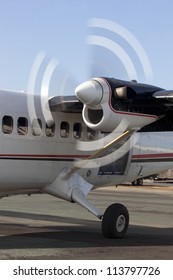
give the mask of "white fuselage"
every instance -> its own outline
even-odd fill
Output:
[[[0,118],[1,122],[0,131],[0,197],[10,194],[41,192],[40,191],[55,180],[64,168],[73,169],[76,160],[83,160],[89,157],[94,151],[84,151],[77,149],[77,141],[89,142],[87,127],[83,122],[81,114],[77,113],[73,113],[53,112],[54,127],[49,128],[46,124],[40,105],[40,97],[35,97],[35,109],[37,117],[40,123],[40,127],[34,127],[32,116],[28,115],[27,98],[27,94],[23,92],[16,92],[0,90]],[[150,133],[136,133],[132,136],[128,154],[125,159],[121,172],[114,172],[114,170],[108,172],[100,168],[102,164],[101,161],[94,167],[89,167],[78,169],[77,172],[87,181],[95,186],[109,185],[113,184],[115,185],[127,181],[132,181],[139,177],[144,177],[173,167],[173,141],[172,143],[173,132],[152,132]],[[94,139],[99,139],[102,135],[97,131]],[[80,136],[76,134],[76,127],[80,128]]]

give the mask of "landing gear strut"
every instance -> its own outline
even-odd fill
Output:
[[[43,192],[47,193],[56,197],[62,198],[68,201],[77,203],[89,211],[101,220],[102,220],[102,229],[103,235],[107,238],[123,238],[127,231],[129,223],[129,214],[127,208],[121,204],[118,203],[110,205],[104,213],[95,207],[92,203],[88,201],[86,197],[90,190],[92,189],[93,185],[84,180],[78,173],[72,173],[68,178],[67,174],[67,170],[63,170],[62,172],[56,179],[53,183],[42,189],[42,193]],[[67,178],[63,177],[67,175]]]
[[[79,204],[88,210],[100,219],[102,220],[102,231],[105,238],[110,238],[114,239],[119,238],[123,238],[126,234],[129,224],[129,213],[127,209],[124,205],[117,203],[110,205],[106,210],[104,214],[101,212],[92,204],[87,200],[82,191],[78,188],[74,188],[72,192],[72,199]]]
[[[127,209],[124,205],[117,203],[110,205],[106,210],[103,216],[102,223],[102,230],[104,237],[109,238],[123,238],[125,235],[127,231],[129,223],[129,213]]]

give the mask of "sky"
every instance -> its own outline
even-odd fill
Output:
[[[49,82],[50,90],[50,95],[58,95],[59,93],[74,94],[74,90],[75,86],[93,76],[109,76],[120,79],[131,79],[136,78],[127,74],[127,65],[118,53],[114,53],[108,48],[98,44],[87,44],[87,38],[94,35],[100,37],[104,40],[108,39],[115,43],[131,60],[137,74],[137,79],[140,82],[145,82],[159,86],[168,89],[173,89],[173,0],[105,0],[4,0],[0,0],[0,88],[19,90],[27,90],[32,67],[39,54],[44,54],[44,58],[40,64],[35,83],[35,90],[39,91],[48,65],[52,60],[56,65]],[[148,79],[143,70],[141,60],[145,58],[143,54],[137,56],[136,51],[126,38],[129,33],[133,35],[144,51],[150,64],[150,69],[144,69],[152,74]],[[115,23],[126,30],[126,34],[122,35],[122,29],[111,31],[111,26],[104,28],[88,26],[89,19],[92,18],[104,20]]]

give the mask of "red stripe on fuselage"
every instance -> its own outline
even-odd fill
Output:
[[[134,155],[133,154],[132,159],[145,159],[150,158],[148,159],[155,158],[169,158],[173,157],[173,153],[159,153],[155,154],[140,154]]]

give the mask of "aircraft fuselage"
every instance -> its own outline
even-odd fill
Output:
[[[47,123],[42,112],[40,102],[40,97],[35,97],[36,118],[38,122],[35,122],[35,118],[29,116],[27,104],[27,94],[20,92],[5,91],[0,90],[0,118],[1,122],[0,133],[0,196],[11,195],[19,193],[30,193],[39,192],[48,185],[55,181],[64,168],[71,169],[74,167],[77,161],[86,159],[92,155],[93,151],[82,150],[77,148],[80,141],[88,143],[91,143],[91,138],[95,140],[104,139],[105,134],[98,132],[92,133],[83,122],[81,114],[77,113],[72,113],[55,112],[52,114],[53,118],[51,125]],[[95,166],[89,165],[85,166],[77,171],[84,179],[95,187],[120,184],[126,181],[132,181],[137,178],[147,176],[173,167],[172,140],[173,132],[165,132],[161,131],[148,133],[142,132],[137,132],[131,137],[124,153],[119,159],[115,160],[113,156],[109,162],[104,162],[101,158]]]

